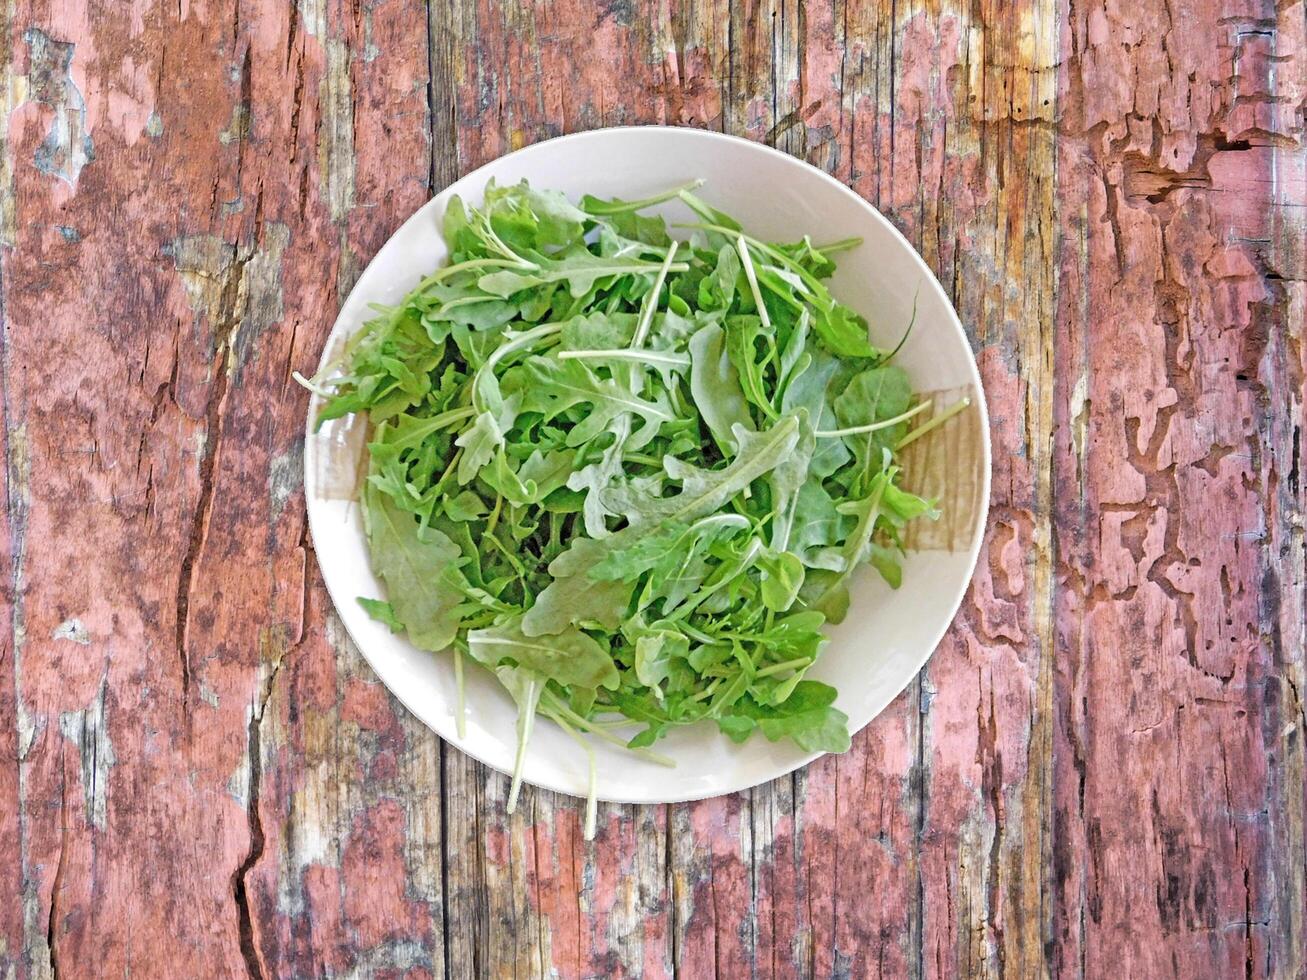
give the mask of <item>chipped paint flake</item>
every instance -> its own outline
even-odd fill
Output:
[[[223,145],[227,145],[244,140],[249,136],[251,125],[251,118],[248,104],[238,103],[232,107],[231,117],[226,128],[219,133],[218,140]]]
[[[46,106],[54,111],[50,131],[35,153],[34,164],[42,173],[58,177],[74,188],[83,168],[94,159],[93,143],[87,127],[85,100],[73,82],[70,73],[75,44],[55,40],[38,28],[32,27],[23,34],[29,49],[30,63],[27,88],[30,100]]]
[[[301,29],[310,36],[319,37],[324,35],[326,28],[326,5],[325,0],[296,0],[296,6]]]
[[[52,633],[52,640],[67,640],[84,646],[90,644],[90,633],[80,619],[70,618],[61,623]]]
[[[197,314],[215,315],[237,252],[234,246],[211,234],[181,236],[163,247],[163,254],[171,258],[178,273],[190,307]]]
[[[322,183],[332,219],[337,222],[342,221],[354,204],[355,176],[354,122],[349,48],[342,40],[328,39],[325,44],[326,54],[326,71],[319,87],[319,100],[322,116],[318,152]]]
[[[284,511],[289,500],[303,485],[303,444],[298,441],[291,450],[285,453],[276,455],[271,462],[268,479],[268,488],[273,520],[279,520]]]
[[[284,253],[290,241],[289,227],[279,222],[268,222],[261,243],[256,248],[238,247],[210,234],[179,237],[163,247],[163,253],[172,259],[192,311],[206,318],[211,325],[226,327],[219,341],[227,344],[227,371],[238,372],[248,359],[254,343],[263,331],[283,318],[282,266]]]
[[[284,315],[282,280],[283,257],[290,240],[290,229],[282,222],[269,222],[264,230],[263,241],[250,257],[244,269],[246,284],[246,305],[242,312],[245,322],[239,335],[232,344],[233,360],[231,366],[237,369],[245,363],[257,338],[266,329],[282,320]]]

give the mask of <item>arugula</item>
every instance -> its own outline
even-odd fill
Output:
[[[379,310],[312,387],[328,396],[318,421],[362,413],[371,425],[364,504],[371,559],[388,597],[359,599],[370,615],[431,652],[453,647],[460,692],[465,658],[493,672],[520,708],[510,806],[516,804],[526,749],[538,715],[580,740],[596,779],[586,738],[610,740],[661,762],[648,749],[674,727],[711,720],[730,739],[789,739],[806,752],[846,750],[850,737],[833,688],[806,677],[826,641],[823,627],[845,615],[850,574],[868,564],[895,588],[901,580],[901,531],[908,522],[937,516],[933,504],[902,489],[896,448],[928,432],[958,406],[911,430],[912,419],[931,405],[916,398],[907,375],[868,340],[866,322],[826,288],[836,254],[858,243],[762,242],[694,193],[698,182],[632,202],[585,197],[577,205],[555,191],[490,184],[479,208],[451,200],[442,224],[452,261],[427,275],[397,306]],[[696,222],[689,242],[674,240],[658,209],[688,206]]]

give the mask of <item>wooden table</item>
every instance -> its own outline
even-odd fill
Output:
[[[0,976],[763,976],[1303,976],[1305,959],[1304,376],[1307,49],[1303,0],[1033,0],[523,3],[345,0],[12,0],[4,6],[6,139],[0,169],[5,514],[0,575]],[[437,741],[377,681],[332,614],[306,532],[300,475],[305,394],[290,372],[311,369],[342,298],[376,249],[408,214],[454,177],[513,148],[560,133],[629,122],[716,128],[771,143],[831,171],[888,214],[938,272],[972,338],[991,404],[995,487],[986,545],[964,611],[920,678],[840,756],[742,795],[673,807],[602,806],[597,840],[582,841],[578,801],[530,790],[515,817],[504,815],[507,781]]]

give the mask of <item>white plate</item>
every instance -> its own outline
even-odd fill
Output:
[[[952,482],[968,489],[944,518],[955,526],[950,543],[907,555],[902,588],[895,593],[867,568],[854,582],[852,608],[809,676],[834,684],[854,732],[869,723],[915,676],[943,636],[964,594],[978,554],[989,496],[988,426],[978,374],[965,334],[942,289],[920,257],[884,217],[838,181],[797,159],[749,141],[700,130],[649,127],[599,130],[538,143],[498,159],[454,183],[414,214],[382,248],[349,294],[324,348],[323,364],[369,316],[369,303],[395,304],[427,273],[445,262],[446,250],[438,230],[447,201],[455,194],[479,204],[487,180],[510,184],[526,177],[534,186],[603,197],[640,198],[698,177],[707,180],[700,194],[763,239],[796,239],[807,233],[818,243],[861,235],[865,244],[840,256],[832,291],[870,321],[873,342],[885,348],[897,343],[917,301],[916,325],[897,358],[919,390],[945,391],[947,400],[969,392],[975,406],[948,426],[971,436],[959,449],[958,434],[922,440],[936,459],[947,453]],[[362,456],[362,424],[342,419],[314,431],[313,423],[322,401],[312,398],[304,459],[309,525],[328,590],[348,631],[384,683],[412,712],[450,743],[498,770],[511,770],[515,746],[515,706],[498,682],[475,666],[467,671],[467,737],[456,734],[454,673],[449,658],[421,651],[366,615],[355,597],[383,597],[385,590],[371,572],[358,507],[350,498]],[[816,758],[787,742],[773,744],[758,736],[737,747],[708,723],[675,731],[657,747],[678,761],[674,770],[658,766],[596,741],[600,799],[622,802],[675,802],[742,790],[786,773]],[[587,761],[567,735],[546,722],[535,726],[523,777],[535,785],[576,795],[587,793]],[[679,220],[694,220],[681,206],[668,204],[658,210]]]

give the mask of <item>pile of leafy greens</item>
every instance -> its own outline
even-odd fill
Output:
[[[868,562],[893,586],[900,584],[900,529],[934,508],[899,486],[895,451],[946,416],[909,430],[910,420],[926,409],[888,353],[870,345],[866,321],[833,298],[826,285],[836,252],[859,244],[763,243],[685,187],[641,201],[568,198],[524,184],[487,188],[480,209],[452,199],[442,229],[452,258],[392,308],[381,309],[313,384],[327,398],[318,422],[365,412],[371,427],[367,481],[362,492],[371,557],[388,599],[359,599],[371,615],[431,652],[451,649],[460,689],[467,658],[494,673],[519,705],[517,765],[509,805],[516,800],[525,748],[535,719],[544,715],[586,745],[581,732],[645,754],[670,728],[709,719],[734,741],[789,738],[805,751],[844,751],[850,735],[831,686],[804,678],[825,642],[821,628],[846,614],[850,572]],[[640,212],[677,199],[690,210],[689,241],[673,241],[663,218]],[[593,827],[594,754],[587,831]]]

